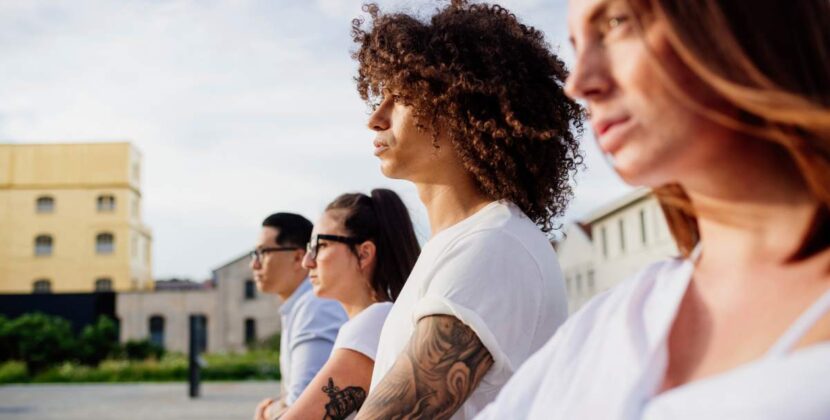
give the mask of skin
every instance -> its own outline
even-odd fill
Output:
[[[308,275],[308,270],[301,265],[305,254],[304,248],[292,251],[270,252],[263,255],[261,261],[252,260],[249,264],[258,288],[261,292],[278,295],[284,301],[290,297]],[[286,407],[284,401],[267,398],[260,402],[255,410],[254,420],[270,420],[284,411]],[[262,227],[255,249],[260,249],[281,246],[276,241],[278,230],[272,227]]]
[[[350,319],[370,305],[376,302],[370,282],[375,265],[376,250],[374,242],[366,241],[356,247],[357,256],[347,244],[333,241],[320,240],[316,260],[311,260],[307,254],[303,261],[303,266],[309,270],[309,277],[315,294],[319,297],[337,300],[342,304]],[[329,210],[322,215],[315,226],[312,238],[319,234],[327,234],[343,236],[351,236],[343,226],[343,220],[346,215],[346,210]]]
[[[347,349],[337,349],[293,405],[281,416],[281,420],[324,418],[329,419],[347,418],[348,414],[359,409],[369,389],[374,363],[372,359],[361,353]],[[334,299],[340,302],[351,319],[376,301],[370,283],[376,260],[376,249],[373,242],[368,241],[356,246],[356,254],[345,244],[339,242],[320,240],[316,259],[312,260],[307,253],[303,261],[303,267],[307,268],[314,293],[319,297]],[[343,226],[345,210],[329,210],[322,215],[315,225],[312,239],[318,234],[350,236]],[[327,414],[327,405],[340,399],[344,400],[339,415]],[[345,394],[354,397],[342,399]]]
[[[393,366],[366,401],[358,414],[357,419],[404,418],[443,419],[451,417],[475,389],[494,362],[492,357],[472,330],[456,318],[449,316],[428,316],[419,320],[410,341]],[[376,133],[375,152],[380,161],[382,171],[387,177],[412,181],[416,186],[421,200],[426,206],[433,235],[472,215],[492,201],[478,191],[471,176],[463,167],[448,138],[440,133],[437,140],[438,150],[433,147],[432,130],[419,130],[416,126],[412,108],[398,101],[393,92],[386,92],[383,101],[370,117],[367,126]]]
[[[301,265],[305,254],[304,248],[292,251],[270,252],[263,255],[261,261],[252,260],[249,264],[258,288],[261,292],[278,295],[283,300],[288,299],[308,275],[308,270]],[[282,246],[276,242],[278,231],[272,227],[262,227],[255,249],[261,249]]]
[[[761,358],[803,311],[830,287],[830,248],[794,262],[793,257],[801,246],[820,204],[810,193],[799,172],[785,151],[761,139],[750,138],[714,124],[682,105],[659,80],[658,63],[691,95],[708,106],[730,113],[678,60],[667,43],[665,22],[649,22],[640,34],[622,1],[576,0],[570,1],[569,28],[576,55],[575,67],[565,86],[568,94],[587,103],[600,147],[611,157],[616,171],[629,183],[653,187],[678,182],[687,192],[697,213],[703,251],[668,338],[669,361],[660,392],[734,369]],[[830,340],[830,314],[818,322],[797,345],[795,350]],[[607,121],[622,121],[609,129]]]

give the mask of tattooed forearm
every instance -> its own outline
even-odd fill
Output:
[[[352,413],[357,411],[362,405],[366,397],[366,393],[364,389],[359,387],[350,386],[342,390],[335,386],[331,377],[329,377],[327,386],[322,386],[322,391],[326,393],[330,398],[330,402],[325,405],[325,412],[323,420],[344,420]]]
[[[455,317],[439,315],[420,319],[409,343],[392,368],[369,397],[359,414],[358,419],[446,419],[454,414],[476,387],[493,363],[492,357],[472,330]]]

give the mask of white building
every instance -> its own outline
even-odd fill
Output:
[[[191,288],[160,288],[154,291],[121,292],[116,295],[116,312],[120,322],[120,341],[148,339],[172,351],[187,352],[189,341],[189,319],[194,316],[206,332],[205,341],[199,345],[207,352],[237,352],[244,351],[248,343],[264,339],[280,331],[280,299],[275,295],[262,294],[257,289],[248,265],[250,257],[246,254],[229,262],[213,271],[214,288],[195,289]]]
[[[596,210],[583,219],[566,227],[564,237],[555,244],[567,286],[570,312],[574,312],[593,296],[616,285],[651,263],[678,254],[676,246],[667,226],[663,213],[657,200],[649,189],[638,189]]]

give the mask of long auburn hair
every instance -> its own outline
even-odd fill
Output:
[[[346,214],[343,220],[343,227],[349,234],[362,240],[370,240],[376,244],[376,264],[370,281],[375,297],[378,301],[395,301],[415,264],[420,253],[420,246],[417,240],[408,210],[398,195],[393,191],[386,189],[373,189],[369,195],[358,193],[348,193],[340,195],[326,207],[326,211],[333,210],[345,210]]]
[[[666,22],[668,43],[684,65],[737,112],[725,112],[706,108],[679,87],[663,69],[663,78],[682,103],[710,119],[736,131],[779,144],[796,165],[812,194],[821,204],[820,214],[827,215],[830,208],[830,3],[826,0],[776,0],[754,1],[722,0],[627,0],[642,26],[647,21]],[[689,256],[699,239],[696,213],[685,190],[677,183],[653,189],[666,215],[667,222],[682,255]]]

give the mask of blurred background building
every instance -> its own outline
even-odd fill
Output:
[[[154,291],[134,291],[117,293],[115,309],[120,322],[120,338],[121,342],[146,339],[168,350],[183,352],[187,351],[189,319],[195,318],[202,331],[203,342],[199,343],[200,351],[217,352],[241,352],[252,344],[272,336],[280,331],[279,298],[274,295],[260,294],[251,275],[248,253],[213,270],[213,279],[203,283],[176,280],[158,281]]]
[[[637,189],[593,211],[584,218],[566,226],[563,237],[554,243],[565,279],[570,312],[574,312],[594,296],[618,284],[652,263],[678,254],[676,246],[667,226],[663,212],[656,198],[649,189]]]
[[[0,293],[41,293],[139,290],[152,288],[151,256],[152,238],[150,230],[141,220],[141,154],[129,142],[83,144],[0,144]]]

